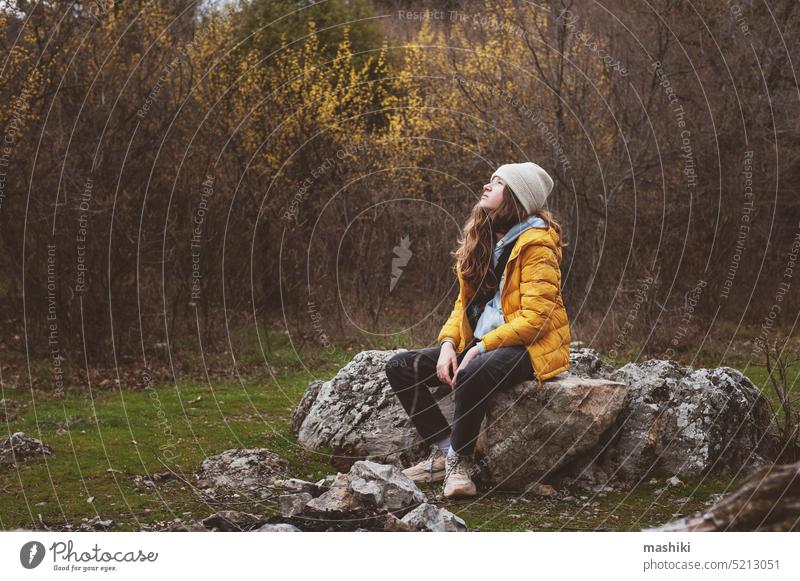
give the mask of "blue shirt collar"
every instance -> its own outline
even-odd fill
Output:
[[[496,245],[492,256],[494,265],[497,264],[504,249],[508,244],[512,244],[524,231],[534,227],[543,228],[547,227],[546,223],[543,219],[536,215],[530,215],[523,221],[512,226]]]
[[[504,247],[508,244],[516,240],[522,232],[534,227],[542,228],[546,228],[546,224],[544,220],[537,215],[530,215],[523,221],[512,226],[496,245],[496,250],[500,249],[500,252],[495,252],[499,255]]]

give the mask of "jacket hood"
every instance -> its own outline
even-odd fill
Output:
[[[562,260],[562,250],[558,243],[559,238],[558,234],[552,226],[545,228],[534,227],[526,229],[516,239],[512,250],[506,265],[506,269],[520,253],[522,249],[531,244],[544,246],[551,249],[555,253],[560,264]],[[466,289],[470,291],[474,290],[461,276],[459,263],[457,265],[457,276],[461,288]]]
[[[524,220],[511,227],[508,231],[496,244],[493,253],[493,263],[496,264],[505,248],[509,245],[514,245],[519,237],[526,231],[532,228],[544,229],[547,227],[545,221],[537,215],[530,215]]]
[[[545,229],[541,228],[530,228],[522,232],[519,236],[517,240],[508,261],[510,261],[519,254],[523,248],[529,244],[535,244],[548,247],[555,252],[560,263],[562,256],[562,250],[558,243],[559,241],[559,236],[554,227],[550,226]]]

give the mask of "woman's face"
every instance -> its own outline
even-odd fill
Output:
[[[488,211],[496,209],[501,204],[503,197],[503,191],[506,183],[498,176],[494,176],[483,188],[483,192],[479,204],[483,208]]]

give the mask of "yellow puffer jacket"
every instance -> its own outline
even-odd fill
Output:
[[[487,352],[502,346],[525,345],[540,386],[543,381],[568,369],[570,337],[569,322],[561,295],[561,276],[560,267],[562,252],[557,243],[558,235],[552,227],[527,229],[516,240],[505,268],[505,278],[501,296],[501,305],[506,322],[486,334],[482,339]],[[464,310],[475,290],[463,279],[458,268],[459,294],[451,314],[437,337],[440,343],[446,338],[452,338],[457,344],[457,352],[461,352],[473,337],[473,331]]]

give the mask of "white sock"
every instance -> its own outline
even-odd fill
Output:
[[[448,450],[448,458],[455,457],[456,453],[454,449],[453,449],[451,445]]]
[[[438,448],[443,451],[447,451],[449,449],[450,445],[450,435],[447,436],[447,437],[443,439],[438,442],[437,443]]]

